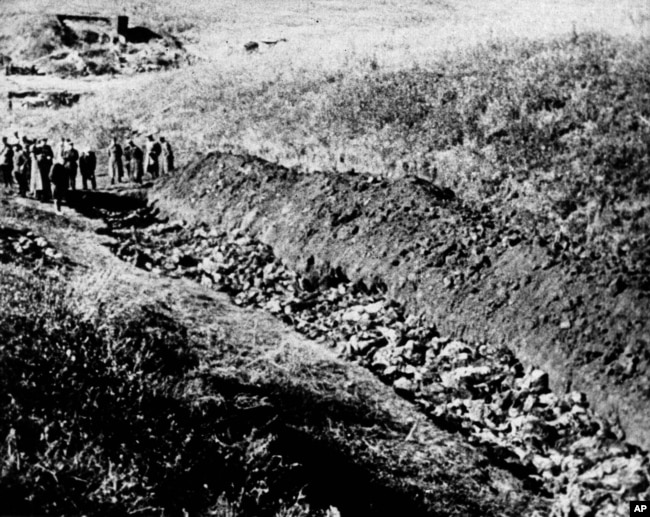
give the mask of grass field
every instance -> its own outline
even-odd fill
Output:
[[[18,110],[3,114],[13,122],[11,128],[50,136],[71,135],[79,144],[104,149],[113,134],[142,140],[149,131],[164,134],[174,143],[181,163],[208,149],[217,148],[252,154],[306,170],[355,170],[390,176],[415,174],[432,178],[468,200],[494,199],[497,203],[509,203],[553,222],[551,232],[567,225],[580,234],[610,242],[643,237],[648,227],[647,217],[632,221],[633,215],[646,208],[649,185],[647,148],[650,137],[650,53],[647,46],[648,6],[641,2],[623,2],[612,6],[602,2],[487,2],[476,8],[465,2],[373,2],[360,7],[338,2],[285,2],[236,4],[228,2],[193,4],[182,11],[174,1],[112,5],[84,2],[83,10],[72,2],[66,10],[131,13],[135,22],[175,30],[202,59],[189,68],[129,79],[78,81],[70,85],[89,89],[90,94],[71,110]],[[244,41],[283,38],[288,40],[249,55],[243,49]],[[7,12],[34,11],[53,12],[52,4],[43,2],[21,8],[21,2],[9,2]]]
[[[450,2],[422,0],[412,2],[376,0],[358,5],[338,1],[198,2],[182,4],[174,0],[126,2],[74,1],[61,2],[8,0],[1,5],[0,48],[12,48],[37,17],[64,12],[110,15],[128,13],[132,24],[172,31],[183,39],[192,53],[202,58],[195,68],[119,83],[102,82],[103,87],[70,84],[72,88],[91,89],[95,95],[72,113],[1,114],[14,128],[56,132],[69,128],[93,145],[106,145],[104,130],[161,130],[172,133],[181,148],[195,150],[227,143],[282,160],[308,162],[309,167],[332,168],[346,148],[303,119],[290,121],[295,131],[281,139],[268,137],[277,131],[264,125],[287,126],[282,116],[287,109],[311,111],[337,91],[329,87],[337,79],[355,77],[362,80],[369,71],[408,70],[415,66],[436,70],[439,58],[447,53],[470,52],[478,44],[506,42],[506,47],[517,39],[542,40],[594,31],[637,39],[647,36],[650,28],[650,7],[641,0],[618,2],[563,2],[552,0],[537,2],[497,1],[482,2],[480,7],[469,1]],[[275,40],[285,37],[288,42],[262,48],[258,54],[247,55],[242,45],[249,40]],[[377,168],[377,153],[372,150],[353,164],[360,170]],[[306,160],[302,146],[315,147],[313,160]],[[94,121],[91,127],[83,114]]]

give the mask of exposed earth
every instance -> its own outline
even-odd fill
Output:
[[[193,165],[181,176],[170,179],[153,196],[153,200],[181,217],[226,230],[242,228],[274,248],[276,254],[314,283],[331,271],[341,271],[353,281],[363,281],[403,303],[413,316],[424,316],[442,332],[473,341],[507,346],[525,365],[540,367],[549,373],[551,384],[558,392],[576,390],[586,392],[596,410],[620,422],[631,440],[647,448],[650,392],[647,374],[650,356],[646,315],[650,309],[647,259],[650,254],[648,247],[621,252],[600,249],[572,241],[570,236],[541,225],[519,213],[495,205],[466,203],[452,192],[413,176],[393,182],[361,174],[302,174],[250,157],[212,153]],[[176,195],[191,202],[193,211],[175,201]]]
[[[6,75],[54,75],[62,77],[98,75],[130,74],[163,70],[189,63],[189,58],[181,41],[172,34],[160,34],[144,26],[127,27],[120,36],[115,31],[114,22],[111,18],[79,16],[73,13],[68,17],[64,15],[36,16],[26,19],[22,15],[6,16],[0,28],[1,46],[0,60]]]

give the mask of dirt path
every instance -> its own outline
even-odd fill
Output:
[[[132,310],[134,306],[153,305],[163,308],[176,319],[190,326],[209,343],[209,336],[226,336],[231,350],[208,350],[205,361],[206,368],[227,368],[233,376],[259,386],[283,384],[292,388],[294,400],[285,399],[278,412],[294,415],[296,436],[305,443],[296,447],[296,460],[303,462],[311,473],[314,497],[340,509],[343,514],[394,515],[407,509],[409,515],[534,515],[536,507],[544,514],[545,503],[514,476],[491,465],[491,461],[458,436],[442,431],[365,369],[337,358],[334,353],[303,337],[263,312],[235,307],[227,296],[188,280],[147,272],[129,265],[112,254],[108,246],[116,244],[112,238],[103,234],[103,223],[85,218],[66,208],[62,215],[52,217],[52,207],[17,199],[17,207],[11,215],[2,217],[2,225],[28,227],[44,236],[74,264],[71,285],[73,296],[85,310],[92,312],[101,304],[110,304],[114,310]],[[317,443],[330,443],[337,453],[318,452]],[[222,354],[234,354],[241,366],[234,369],[232,360],[220,362]],[[319,426],[313,423],[312,411],[319,413]],[[318,409],[303,407],[309,399]],[[340,409],[341,404],[353,409],[351,414]],[[34,225],[35,213],[41,220]]]

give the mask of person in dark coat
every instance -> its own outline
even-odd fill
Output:
[[[144,173],[144,154],[141,148],[132,141],[130,141],[129,144],[131,148],[131,167],[132,173],[136,182],[141,183]]]
[[[26,196],[29,186],[31,161],[27,150],[22,145],[18,144],[15,147],[13,163],[14,176],[18,185],[19,190],[19,194],[22,198]]]
[[[133,181],[133,171],[131,167],[131,157],[132,149],[129,141],[125,147],[124,145],[123,154],[123,160],[124,166],[126,173],[126,175],[129,181]]]
[[[7,137],[2,137],[2,144],[4,146],[0,150],[0,171],[5,188],[11,189],[13,182],[13,163],[14,153],[13,148],[9,145]]]
[[[51,185],[49,178],[54,156],[51,146],[49,146],[47,138],[42,138],[40,145],[36,150],[39,172],[41,177],[42,189],[42,201],[48,201],[52,198]]]
[[[76,180],[78,168],[79,153],[71,141],[67,141],[67,145],[63,154],[63,164],[66,169],[68,178],[70,183],[69,188],[74,191],[76,188]]]
[[[161,152],[161,160],[160,164],[161,174],[164,175],[174,172],[174,155],[170,143],[166,141],[165,137],[161,136],[159,140],[160,140]]]
[[[52,194],[57,211],[61,212],[61,202],[65,199],[70,181],[68,174],[68,169],[62,164],[57,162],[52,165],[49,177],[53,187]]]
[[[122,160],[123,156],[123,150],[116,137],[114,137],[108,151],[109,163],[109,172],[111,179],[111,185],[115,184],[115,181],[122,182],[123,176],[123,164]]]
[[[79,160],[79,168],[81,176],[83,189],[87,190],[88,181],[90,182],[92,189],[96,191],[96,180],[95,178],[96,162],[97,164],[95,152],[89,149],[85,149],[82,153]]]

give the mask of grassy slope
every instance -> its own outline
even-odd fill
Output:
[[[582,245],[597,244],[600,253],[626,247],[632,256],[625,267],[640,275],[648,230],[648,150],[650,143],[650,53],[646,44],[597,34],[562,37],[550,42],[493,43],[442,56],[427,64],[391,69],[380,65],[375,59],[354,59],[335,71],[288,67],[274,71],[274,77],[265,77],[266,69],[254,75],[245,62],[238,71],[207,64],[165,75],[165,79],[125,92],[99,93],[64,114],[33,112],[22,116],[21,121],[31,127],[52,127],[53,134],[64,131],[103,148],[114,130],[124,135],[133,130],[161,129],[180,149],[181,160],[212,146],[248,152],[309,169],[354,169],[394,176],[409,174],[427,175],[469,201],[485,201],[532,215],[551,237],[568,234]],[[260,64],[267,55],[242,56]]]

